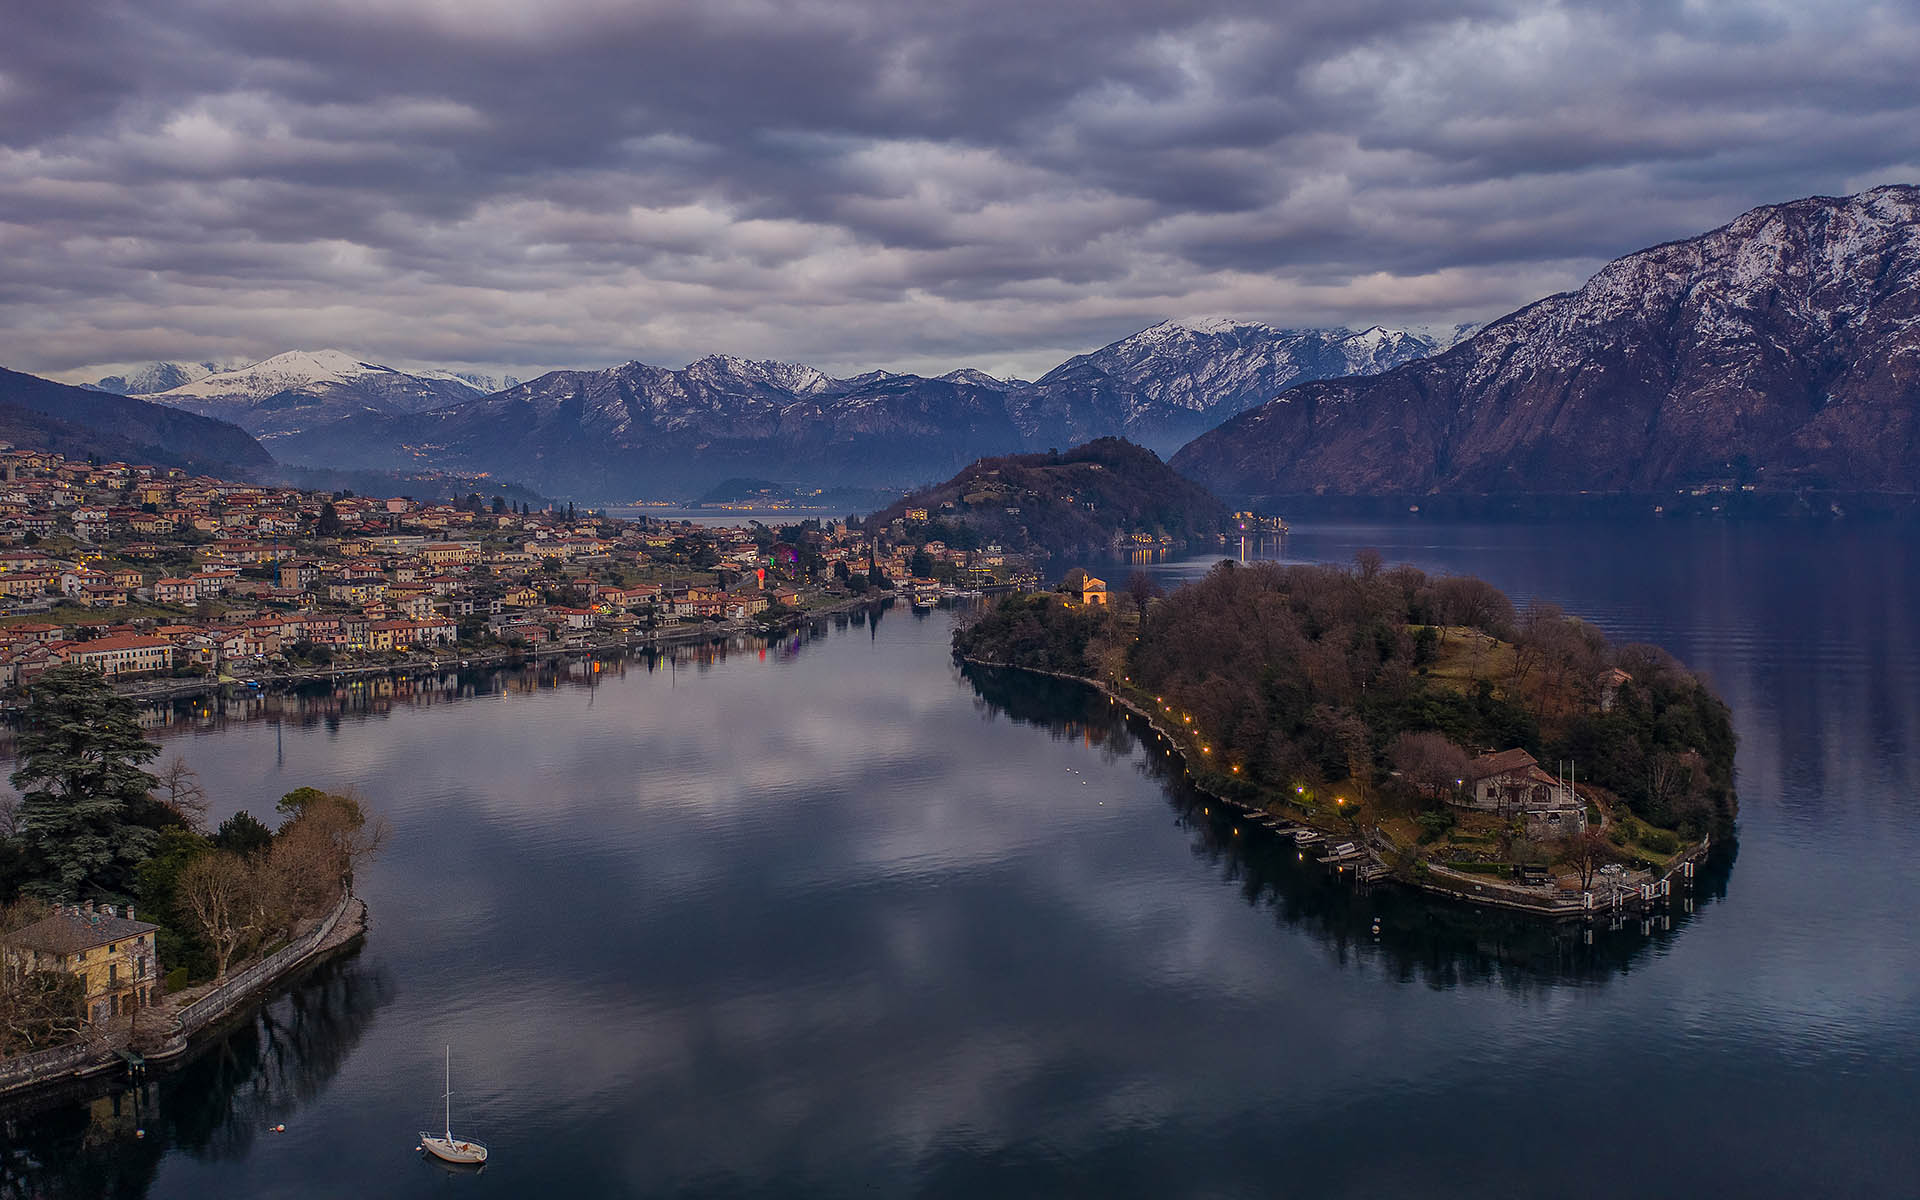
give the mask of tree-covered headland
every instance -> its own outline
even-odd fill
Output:
[[[1606,859],[1654,865],[1704,835],[1728,833],[1735,815],[1734,738],[1727,708],[1705,683],[1657,646],[1611,644],[1595,627],[1548,604],[1518,610],[1502,592],[1482,580],[1383,566],[1377,553],[1363,552],[1352,567],[1225,563],[1168,596],[1138,574],[1103,605],[1081,605],[1065,591],[1008,596],[954,635],[956,653],[968,659],[1079,675],[1131,700],[1174,734],[1198,781],[1218,792],[1338,828],[1375,830],[1428,858],[1471,865],[1558,864],[1587,881]],[[1461,803],[1471,762],[1479,755],[1524,749],[1549,772],[1573,763],[1592,831],[1554,842]]]
[[[897,529],[896,541],[920,546],[933,541],[964,550],[996,544],[1011,552],[1042,557],[1079,554],[1102,555],[1135,546],[1179,547],[1216,544],[1232,525],[1227,507],[1203,488],[1169,469],[1153,452],[1119,437],[1104,437],[1067,450],[980,459],[943,483],[922,489],[869,516],[863,526],[870,534]]]
[[[278,800],[273,827],[242,810],[211,830],[205,826],[206,796],[191,769],[178,757],[149,772],[161,750],[141,730],[134,702],[115,692],[100,673],[82,665],[51,667],[33,683],[17,743],[16,768],[9,777],[19,799],[0,808],[0,936],[35,923],[61,905],[132,906],[140,919],[158,925],[155,949],[168,991],[219,977],[292,938],[300,926],[334,907],[358,866],[379,849],[386,825],[355,795],[300,788]],[[49,1034],[78,1029],[71,977],[0,977],[0,1054],[44,1045]]]

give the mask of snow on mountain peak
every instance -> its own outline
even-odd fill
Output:
[[[1271,327],[1259,322],[1244,320],[1222,315],[1203,315],[1191,317],[1167,319],[1142,332],[1142,335],[1158,332],[1172,332],[1181,331],[1205,335],[1221,335],[1244,331],[1270,332]]]
[[[1000,379],[974,368],[959,368],[938,377],[942,382],[963,383],[998,390],[1006,390],[1016,385],[1017,381]]]
[[[686,368],[687,373],[697,376],[724,375],[770,385],[801,395],[822,391],[831,387],[832,381],[823,373],[812,367],[801,364],[772,361],[754,361],[727,354],[713,354],[695,361]]]
[[[392,368],[366,363],[336,348],[317,351],[289,351],[234,370],[211,374],[162,393],[170,399],[210,399],[240,396],[260,397],[322,382],[346,382],[375,373],[395,374]]]

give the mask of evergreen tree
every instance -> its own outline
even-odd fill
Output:
[[[320,537],[336,537],[342,532],[343,524],[333,503],[329,501],[323,504],[316,526],[316,535]]]
[[[80,665],[63,665],[49,669],[34,683],[17,749],[19,766],[9,779],[22,796],[17,823],[26,893],[49,900],[99,899],[119,903],[132,896],[137,869],[155,847],[158,829],[175,821],[150,794],[157,780],[141,767],[160,752],[139,728],[135,704],[114,692],[100,673]]]
[[[272,842],[272,831],[261,822],[244,810],[240,810],[230,817],[219,826],[212,840],[216,848],[240,854],[247,854],[267,848]]]

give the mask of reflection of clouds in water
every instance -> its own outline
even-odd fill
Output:
[[[1911,616],[1920,602],[1920,559],[1900,527],[1878,524],[1685,521],[1596,524],[1494,524],[1330,521],[1300,524],[1285,545],[1290,560],[1347,562],[1363,546],[1429,570],[1483,575],[1518,599],[1534,595],[1591,619],[1616,640],[1661,644],[1711,680],[1733,713],[1739,749],[1740,845],[1730,904],[1714,906],[1712,937],[1698,927],[1679,930],[1671,953],[1694,969],[1661,974],[1662,986],[1682,988],[1673,1003],[1746,1023],[1831,1047],[1866,1038],[1920,1006],[1920,949],[1904,934],[1905,916],[1920,906],[1920,880],[1908,866],[1920,853],[1915,801],[1920,792],[1920,627]],[[1172,580],[1203,571],[1201,564],[1176,564],[1161,573]]]
[[[1819,948],[1755,923],[1752,874],[1776,874],[1791,848],[1767,832],[1743,849],[1733,897],[1651,940],[1628,931],[1587,948],[1532,923],[1438,909],[1400,891],[1361,897],[1299,865],[1292,850],[1254,833],[1237,839],[1170,797],[1165,768],[1107,722],[1105,704],[1076,706],[1043,687],[975,690],[928,641],[931,624],[894,622],[809,644],[802,671],[739,655],[704,672],[614,675],[600,685],[394,710],[389,718],[327,729],[237,725],[193,756],[217,796],[356,782],[394,816],[396,839],[362,882],[375,907],[369,954],[409,984],[342,1079],[353,1104],[407,1123],[432,1102],[440,1043],[451,1040],[475,1132],[509,1130],[514,1155],[556,1179],[581,1169],[587,1193],[703,1185],[711,1191],[865,1179],[896,1192],[906,1177],[1018,1161],[1055,1165],[1160,1148],[1119,1190],[1165,1176],[1173,1141],[1220,1151],[1228,1127],[1308,1128],[1387,1115],[1396,1127],[1446,1128],[1465,1089],[1506,1128],[1537,1131],[1568,1079],[1587,1079],[1616,1104],[1633,1100],[1619,1064],[1682,1055],[1700,1060],[1700,1079],[1794,1035],[1808,1059],[1851,1053],[1897,1018],[1905,951],[1855,976],[1809,976]],[[1672,1099],[1634,1100],[1667,1116],[1705,1103],[1683,1087]],[[1528,1142],[1501,1146],[1511,1162],[1551,1170]],[[1858,940],[1824,952],[1828,962],[1859,954]],[[1378,912],[1388,928],[1376,944],[1365,922]],[[1474,1081],[1499,1079],[1505,1100]]]

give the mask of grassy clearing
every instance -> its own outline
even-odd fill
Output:
[[[1463,693],[1470,693],[1480,680],[1497,681],[1507,678],[1514,671],[1515,647],[1479,631],[1460,626],[1439,627],[1442,635],[1435,660],[1426,667],[1426,679]]]

